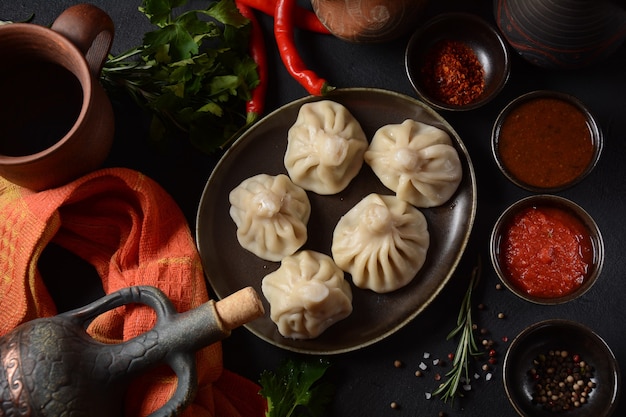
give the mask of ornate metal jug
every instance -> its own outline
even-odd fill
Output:
[[[618,49],[626,37],[626,8],[616,0],[494,0],[494,14],[497,25],[512,47],[525,59],[538,66],[551,69],[573,69],[588,66],[602,60]]]
[[[152,414],[151,417],[175,416],[193,400],[197,387],[195,352],[208,345],[229,336],[231,330],[262,315],[263,307],[257,293],[251,288],[244,289],[218,302],[210,301],[192,310],[179,314],[165,295],[158,288],[136,285],[108,295],[84,307],[48,318],[41,318],[22,324],[0,339],[0,387],[1,391],[0,416],[66,416],[115,417],[123,415],[123,397],[129,381],[136,374],[160,363],[167,363],[178,376],[177,390],[164,406]],[[96,317],[106,311],[131,303],[145,304],[154,309],[157,315],[157,322],[151,330],[123,343],[105,344],[94,340],[86,332],[87,325]]]

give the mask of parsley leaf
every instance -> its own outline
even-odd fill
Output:
[[[332,398],[334,387],[326,381],[320,381],[330,365],[327,361],[321,359],[317,361],[296,361],[291,359],[282,363],[276,372],[266,370],[261,374],[259,382],[262,387],[260,393],[267,401],[268,407],[265,417],[289,417],[304,416],[317,417],[321,416]]]
[[[206,9],[191,10],[175,13],[174,9],[185,5],[187,0],[144,0],[139,9],[157,28],[143,35],[143,44],[116,56],[109,56],[102,71],[102,83],[110,93],[125,92],[152,115],[150,135],[154,142],[165,147],[170,140],[186,136],[194,146],[208,154],[228,146],[246,126],[246,114],[245,105],[251,96],[251,91],[259,82],[257,67],[248,50],[251,22],[240,14],[233,0],[210,1]]]

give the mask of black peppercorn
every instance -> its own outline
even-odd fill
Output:
[[[553,412],[562,412],[577,408],[586,403],[586,399],[596,385],[593,379],[593,368],[576,354],[571,356],[567,350],[551,350],[545,354],[540,354],[532,360],[532,368],[527,372],[534,384],[534,390],[532,396],[533,402],[539,405],[544,409]]]

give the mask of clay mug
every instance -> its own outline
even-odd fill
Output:
[[[80,4],[66,9],[53,23],[50,28],[30,23],[13,23],[0,26],[0,54],[2,61],[0,68],[0,87],[3,103],[0,113],[0,174],[13,183],[38,191],[62,185],[99,167],[107,157],[113,141],[114,129],[114,117],[111,104],[103,88],[98,82],[100,72],[111,47],[114,34],[113,22],[105,12],[92,5]]]

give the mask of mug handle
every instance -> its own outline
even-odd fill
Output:
[[[91,72],[96,78],[98,77],[110,50],[112,45],[114,34],[114,25],[112,20],[108,14],[96,6],[89,4],[79,4],[70,7],[60,14],[52,24],[51,29],[63,35],[75,44],[84,55],[86,59]]]

